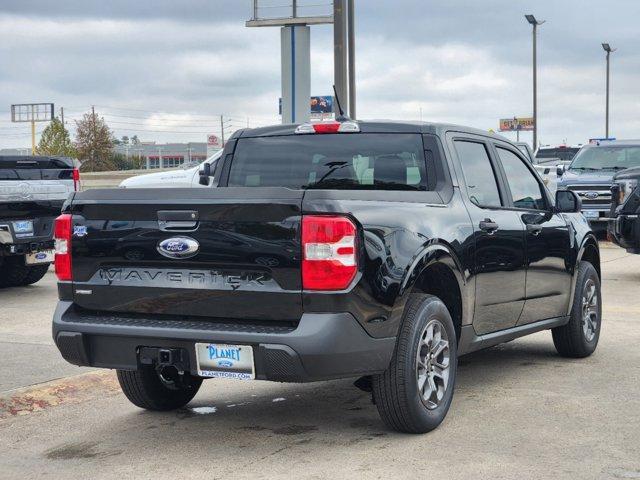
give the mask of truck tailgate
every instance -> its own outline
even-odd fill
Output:
[[[71,206],[74,224],[72,243],[74,302],[82,308],[104,311],[180,315],[194,317],[278,321],[298,320],[302,313],[300,223],[303,192],[282,188],[223,188],[215,189],[129,189],[93,190],[76,194]]]

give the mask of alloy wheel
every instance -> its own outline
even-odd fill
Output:
[[[588,342],[592,342],[596,335],[599,319],[599,311],[598,296],[595,282],[591,279],[588,279],[583,290],[582,303],[582,327],[585,338]]]
[[[432,319],[427,323],[420,336],[416,362],[416,369],[417,385],[420,397],[427,408],[431,410],[437,408],[444,397],[448,387],[450,370],[450,354],[449,339],[444,325],[438,319]]]

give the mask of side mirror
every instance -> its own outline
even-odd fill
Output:
[[[209,185],[209,179],[211,175],[211,164],[209,163],[205,163],[201,168],[199,172],[199,184],[205,186]]]
[[[556,193],[556,212],[561,213],[579,213],[582,209],[582,201],[580,197],[573,191],[565,190],[558,190]]]
[[[558,177],[560,177],[564,174],[566,167],[567,166],[560,164],[562,165],[557,165],[557,168],[556,173]]]

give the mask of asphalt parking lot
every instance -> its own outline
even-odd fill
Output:
[[[522,479],[561,478],[579,479],[640,478],[640,258],[606,244],[602,248],[604,323],[598,351],[586,360],[569,360],[557,357],[548,331],[461,358],[456,394],[449,415],[441,427],[430,434],[419,436],[397,434],[384,428],[368,395],[354,388],[349,380],[302,385],[208,380],[187,409],[163,414],[141,411],[129,403],[119,391],[114,373],[70,366],[61,359],[50,338],[50,320],[56,301],[55,277],[50,273],[36,286],[0,291],[0,360],[3,366],[0,381],[0,478],[419,478],[517,478]]]

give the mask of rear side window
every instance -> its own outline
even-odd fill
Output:
[[[294,189],[408,190],[413,191],[427,190],[428,183],[422,139],[420,134],[334,134],[300,135],[239,139],[229,171],[228,187],[286,187]]]
[[[62,159],[42,157],[16,156],[0,156],[0,180],[14,180],[18,181],[45,180],[72,179],[73,164],[71,160],[66,161]]]
[[[494,206],[501,206],[501,201],[495,174],[486,148],[483,143],[464,141],[456,141],[455,144],[459,159],[461,164],[469,198],[473,203],[479,206],[489,207]]]

